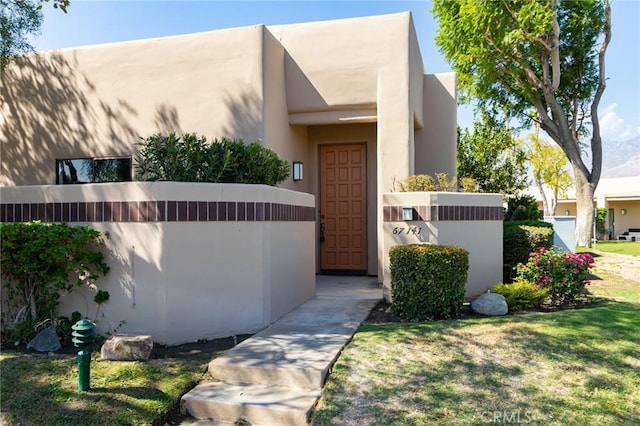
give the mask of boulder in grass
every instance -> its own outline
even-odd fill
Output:
[[[101,358],[104,360],[124,361],[131,360],[148,360],[151,354],[153,347],[153,341],[150,335],[120,335],[111,335],[104,343],[101,348]]]
[[[508,314],[508,305],[503,295],[494,293],[485,293],[475,299],[471,304],[472,311],[483,315],[494,316],[500,316]]]

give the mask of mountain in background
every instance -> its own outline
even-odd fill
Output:
[[[622,142],[614,141],[603,141],[603,167],[602,178],[629,177],[636,176],[640,176],[640,135],[636,137]]]

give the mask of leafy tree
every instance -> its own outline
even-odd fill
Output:
[[[531,134],[528,138],[529,160],[532,164],[534,181],[542,197],[545,215],[552,216],[556,214],[557,200],[559,195],[565,196],[566,192],[573,182],[570,174],[566,167],[568,162],[566,156],[559,146],[546,143],[542,140],[537,135]],[[545,190],[545,186],[551,189],[551,196],[548,200]]]
[[[505,195],[514,195],[528,186],[525,165],[526,155],[507,127],[491,120],[485,114],[481,120],[476,120],[472,131],[458,129],[457,146],[457,171],[460,179],[471,177],[477,182],[479,192],[492,193],[499,193]]]
[[[65,13],[67,13],[67,8],[70,4],[70,0],[53,0],[52,3],[54,8],[62,10]],[[40,0],[41,4],[40,7],[42,7],[42,3],[47,3],[51,0]]]
[[[38,33],[42,22],[42,14],[36,2],[30,1],[0,0],[0,73],[2,73],[11,59],[14,55],[32,50],[31,46],[27,40],[28,35]]]
[[[41,10],[44,3],[50,0],[0,0],[0,77],[13,56],[31,51],[33,49],[27,40],[29,35],[35,35],[39,33],[43,18]],[[65,14],[69,5],[69,0],[53,0],[53,7],[62,10]]]
[[[475,0],[434,0],[433,12],[439,21],[436,43],[458,76],[461,100],[475,99],[484,111],[497,111],[526,125],[534,121],[561,147],[570,162],[574,175],[578,212],[576,234],[578,245],[591,246],[590,236],[593,220],[592,199],[601,174],[602,152],[598,106],[606,85],[605,76],[605,53],[611,38],[611,16],[609,0],[541,0],[537,1],[511,0],[479,2]],[[581,142],[586,142],[591,163],[589,168],[586,153],[582,153]]]

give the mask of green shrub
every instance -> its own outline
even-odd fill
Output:
[[[527,263],[518,265],[517,270],[517,280],[530,281],[549,290],[549,295],[554,302],[564,304],[573,302],[577,296],[583,293],[585,286],[590,284],[588,277],[594,261],[593,257],[588,253],[577,254],[570,252],[559,253],[545,248],[541,248],[532,254]]]
[[[504,296],[508,305],[510,312],[536,308],[542,305],[549,295],[549,290],[534,283],[527,281],[517,281],[510,284],[500,283],[493,287],[489,292],[500,294]]]
[[[56,316],[60,295],[86,283],[94,283],[100,273],[105,275],[110,268],[104,261],[103,254],[95,249],[103,244],[102,234],[98,231],[85,226],[68,226],[64,224],[45,224],[38,222],[25,223],[0,223],[0,261],[2,265],[3,291],[2,330],[18,340],[28,340],[35,325],[47,319],[53,320]]]
[[[446,173],[437,173],[435,179],[431,176],[426,174],[412,175],[401,181],[394,181],[393,191],[402,192],[431,192],[435,191],[450,192],[456,192],[456,187],[459,183],[464,192],[477,192],[479,187],[476,181],[471,177],[465,177],[459,182],[456,176],[450,179]]]
[[[394,186],[393,190],[399,192],[428,192],[437,191],[438,187],[433,177],[429,175],[422,174],[420,175],[416,175],[410,176],[403,180],[398,182],[394,180]]]
[[[460,179],[459,178],[459,182],[460,186],[465,193],[475,193],[480,192],[480,187],[476,180],[472,177],[464,177]]]
[[[553,243],[553,228],[551,224],[546,222],[536,221],[519,222],[515,221],[512,222],[506,221],[503,224],[503,282],[512,282],[515,275],[515,269],[518,264],[527,262],[531,253],[536,251],[542,247],[550,249]]]
[[[604,236],[606,228],[606,217],[608,212],[608,208],[597,208],[597,213],[594,219],[596,223],[596,232],[598,235],[598,239],[602,239]]]
[[[522,195],[508,198],[508,205],[505,220],[515,221],[530,220],[540,220],[540,213],[538,205],[534,197],[530,195]]]
[[[390,251],[391,288],[393,300],[392,309],[402,316],[412,319],[419,319],[432,317],[449,318],[459,314],[464,301],[465,285],[467,280],[469,260],[469,252],[463,248],[455,246],[420,244],[394,246]]]
[[[457,179],[455,176],[449,180],[447,173],[436,173],[436,177],[440,191],[447,192],[456,192]]]
[[[225,138],[208,142],[206,138],[189,133],[178,135],[172,133],[168,135],[156,134],[144,139],[136,156],[136,179],[150,181],[169,181],[262,184],[274,186],[286,180],[289,175],[289,163],[282,159],[273,151],[262,146],[257,142],[247,144],[240,140],[232,140]]]

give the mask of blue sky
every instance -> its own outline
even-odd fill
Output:
[[[431,1],[194,1],[100,1],[72,0],[66,15],[48,5],[44,6],[45,18],[41,35],[34,40],[33,45],[38,50],[45,50],[181,34],[260,24],[270,25],[305,22],[411,11],[419,40],[426,71],[432,73],[452,71],[434,44],[437,23],[431,15]],[[627,140],[640,135],[640,0],[612,0],[612,40],[607,53],[607,88],[600,104],[600,115],[603,138],[613,141]],[[464,126],[470,125],[472,116],[468,108],[460,108],[459,123]]]

